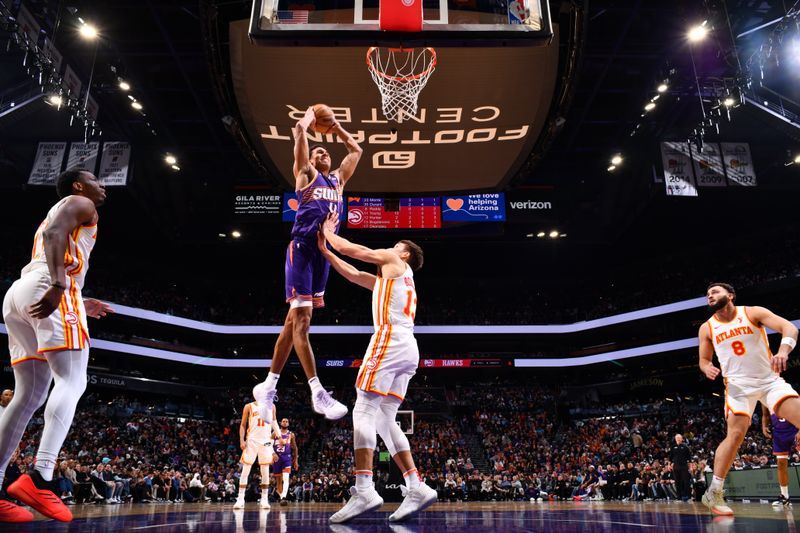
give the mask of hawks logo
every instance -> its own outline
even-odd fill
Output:
[[[366,368],[369,370],[373,370],[377,367],[377,362],[373,357],[366,362]]]
[[[72,325],[76,325],[79,321],[78,317],[74,312],[70,311],[65,314],[64,319],[68,324]]]

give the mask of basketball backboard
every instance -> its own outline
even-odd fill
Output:
[[[513,41],[517,44],[538,45],[546,43],[553,36],[547,2],[540,0],[417,0],[423,2],[423,30],[417,33],[381,32],[379,28],[379,0],[345,0],[341,1],[319,0],[254,0],[249,34],[256,43],[295,45],[309,38],[314,44],[324,41],[390,44],[402,42],[405,46],[417,42],[435,42],[435,46],[447,46],[449,41],[453,46],[497,44]]]

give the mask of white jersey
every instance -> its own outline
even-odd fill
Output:
[[[738,306],[736,310],[736,315],[731,322],[721,322],[712,316],[707,323],[716,354],[720,362],[722,374],[725,378],[774,379],[779,376],[772,370],[770,360],[772,356],[764,327],[758,327],[748,318],[745,306]]]
[[[378,276],[373,289],[372,304],[373,323],[376,332],[384,328],[407,328],[409,332],[413,331],[414,321],[417,304],[417,296],[415,288],[412,269],[407,265],[403,276],[396,278],[383,278]]]
[[[89,266],[89,258],[96,241],[97,231],[97,223],[93,224],[85,224],[77,227],[69,235],[64,259],[65,272],[68,278],[69,290],[76,286],[79,291],[83,288],[86,273]],[[44,247],[43,234],[52,222],[58,210],[63,206],[68,198],[64,198],[54,205],[49,211],[46,217],[35,233],[31,261],[22,271],[23,276],[34,269],[47,268],[47,261]]]
[[[248,429],[247,431],[246,440],[251,440],[260,443],[272,442],[271,413],[265,418],[262,418],[259,408],[255,402],[250,402],[250,416],[248,422]]]

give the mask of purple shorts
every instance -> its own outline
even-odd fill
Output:
[[[773,435],[773,454],[777,456],[787,456],[792,453],[795,445],[795,441],[796,431],[794,433],[776,434]]]
[[[312,240],[293,239],[287,249],[285,268],[285,279],[286,301],[290,302],[296,299],[311,302],[314,308],[324,307],[324,293],[329,273],[330,265],[319,250],[316,239]]]
[[[292,468],[292,460],[290,456],[283,455],[279,455],[279,459],[271,465],[271,471],[273,475],[278,475],[284,472],[290,473]]]

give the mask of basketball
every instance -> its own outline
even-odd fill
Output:
[[[335,123],[335,119],[334,114],[330,107],[324,104],[316,104],[313,106],[315,117],[315,123],[312,127],[316,132],[325,134],[328,133]]]

